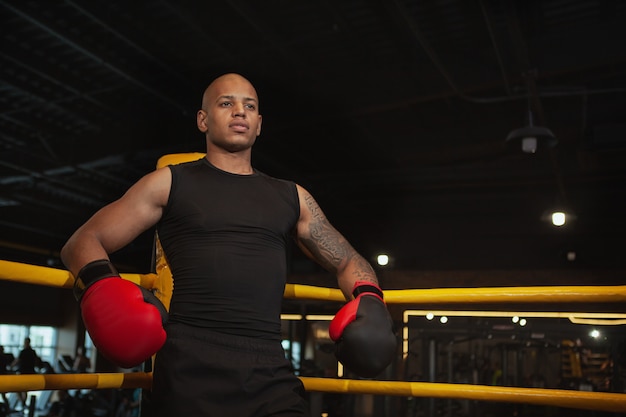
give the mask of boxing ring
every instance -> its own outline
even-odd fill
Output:
[[[307,391],[342,394],[365,394],[408,397],[459,399],[492,402],[500,402],[582,409],[605,412],[626,413],[626,394],[555,389],[546,389],[443,383],[342,379],[319,377],[300,377]],[[384,292],[387,304],[403,304],[506,303],[547,303],[592,302],[621,303],[626,302],[626,286],[544,286],[546,287],[465,288],[390,290]],[[152,380],[151,372],[120,373],[6,375],[0,376],[0,392],[56,390],[61,389],[91,389],[150,388]],[[0,260],[0,279],[29,284],[72,289],[74,279],[70,272],[65,270]],[[160,248],[157,244],[156,273],[140,274],[120,274],[124,278],[153,291],[168,307],[171,294],[171,275],[167,266],[158,254]],[[285,298],[344,302],[344,298],[339,289],[324,288],[295,284],[287,284],[284,294]]]
[[[405,397],[438,398],[513,403],[581,409],[605,412],[626,413],[626,394],[555,389],[526,388],[448,383],[411,382],[379,380],[361,380],[338,378],[300,377],[307,391],[340,394],[366,394]],[[586,302],[593,303],[626,303],[626,286],[542,286],[531,287],[459,288],[390,290],[384,291],[386,304],[421,305],[436,305],[492,303],[550,304]],[[51,374],[27,375],[0,375],[0,392],[56,390],[63,389],[100,389],[151,388],[152,376],[151,372],[132,372],[127,373]],[[58,287],[71,289],[75,280],[70,271],[0,260],[0,279],[35,285]],[[168,310],[173,288],[173,280],[157,236],[155,236],[155,248],[154,273],[140,274],[121,274],[122,277],[154,292]],[[345,302],[344,296],[339,289],[293,284],[287,284],[284,293],[285,298],[294,299]],[[157,161],[157,168],[202,158],[204,153],[166,154]],[[626,324],[626,315],[620,314],[621,321],[612,319],[612,324]],[[403,353],[408,342],[405,327],[403,337]]]

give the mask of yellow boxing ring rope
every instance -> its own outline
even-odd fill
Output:
[[[310,392],[317,392],[347,394],[366,394],[411,397],[450,398],[484,401],[518,403],[592,410],[610,412],[626,412],[626,394],[550,389],[503,387],[462,384],[414,382],[341,379],[311,377],[300,377],[306,390]],[[14,375],[0,376],[0,392],[70,389],[88,389],[151,388],[152,373],[133,372],[129,373],[52,374],[30,375]]]
[[[567,390],[489,386],[462,384],[341,379],[308,377],[301,377],[306,390],[326,393],[365,394],[415,397],[446,398],[531,404],[612,412],[626,412],[626,394]],[[388,304],[416,303],[521,302],[622,302],[626,301],[626,286],[547,286],[543,287],[513,287],[392,290],[385,291],[385,298]],[[0,392],[72,389],[151,388],[152,374],[143,372],[122,373],[0,375]],[[74,277],[66,270],[0,260],[0,279],[30,284],[66,288],[73,287]],[[340,290],[288,283],[284,294],[286,298],[345,301]],[[149,274],[121,274],[123,279],[127,279],[149,289],[159,288],[159,275]]]
[[[626,285],[621,286],[557,286],[511,287],[461,288],[391,290],[384,290],[386,304],[405,304],[412,303],[429,304],[452,303],[539,303],[596,302],[616,303],[626,302]],[[55,287],[72,288],[75,279],[68,270],[24,264],[0,259],[0,279],[30,284]],[[344,302],[345,298],[339,289],[327,288],[296,284],[287,284],[284,293],[285,298]],[[157,287],[157,274],[151,273],[142,274],[122,273],[121,277],[151,290]]]

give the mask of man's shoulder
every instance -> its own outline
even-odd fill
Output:
[[[201,159],[191,161],[187,161],[179,163],[167,165],[172,169],[185,169],[192,168],[200,166],[206,166],[207,164],[205,163],[206,159],[204,158],[199,158]]]
[[[255,169],[255,173],[257,173],[259,178],[266,180],[267,182],[275,184],[275,186],[296,190],[296,184],[293,180],[282,178],[272,176],[260,171]]]

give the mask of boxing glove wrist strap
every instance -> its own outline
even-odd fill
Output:
[[[114,266],[109,260],[103,259],[90,262],[81,268],[74,282],[73,291],[76,300],[79,301],[87,287],[96,282],[102,279],[112,277],[119,277],[119,273]]]
[[[361,284],[357,283],[354,288],[352,294],[356,299],[360,294],[369,293],[373,293],[377,295],[383,300],[383,292],[377,285],[370,283],[365,283]]]

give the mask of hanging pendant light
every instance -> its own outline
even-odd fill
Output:
[[[534,125],[532,112],[529,108],[528,113],[528,125],[514,130],[509,133],[506,139],[506,144],[518,149],[520,149],[525,153],[535,154],[539,149],[552,148],[559,142],[551,130],[547,128]]]

